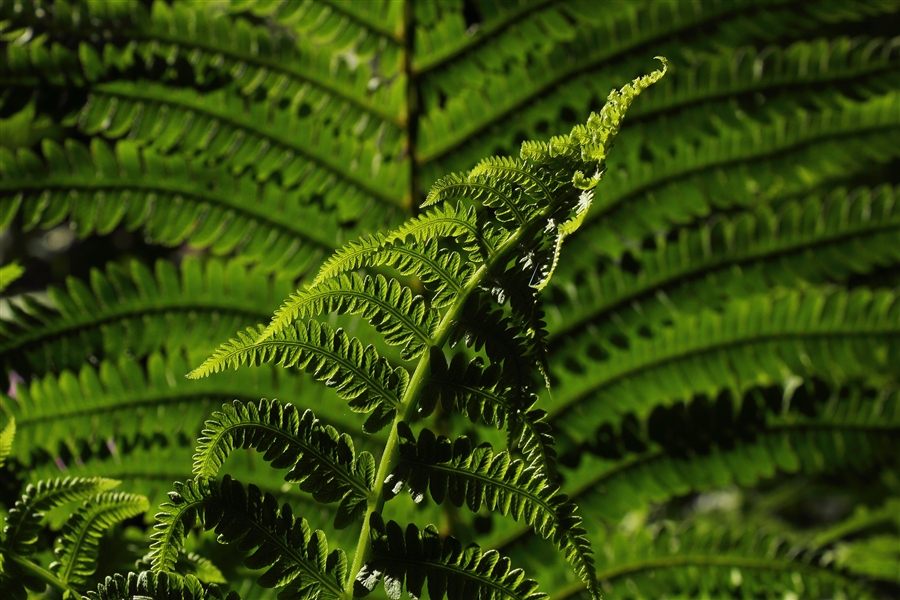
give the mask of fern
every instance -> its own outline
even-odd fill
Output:
[[[0,0],[0,128],[0,287],[0,367],[10,380],[0,397],[0,458],[6,491],[35,486],[19,504],[1,497],[3,587],[17,598],[40,592],[99,598],[207,598],[336,597],[562,598],[896,596],[896,499],[897,285],[898,44],[895,0],[612,2],[569,0],[435,2],[316,0],[140,1]],[[158,517],[152,556],[131,555],[151,517],[136,496],[93,490],[52,509],[28,509],[42,493],[104,477],[158,504],[172,481],[181,481]],[[102,529],[129,515],[111,555],[96,543]],[[666,67],[615,91],[649,66],[654,53],[668,57]],[[238,558],[210,548],[212,536],[231,545]],[[193,545],[191,525],[216,531]],[[58,564],[47,564],[61,526]]]

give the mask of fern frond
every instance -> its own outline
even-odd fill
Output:
[[[696,227],[685,228],[669,234],[670,241],[658,237],[655,249],[643,251],[635,257],[641,268],[634,276],[610,264],[599,274],[588,273],[572,297],[549,312],[556,317],[551,338],[557,348],[564,337],[587,326],[595,328],[594,335],[601,338],[617,329],[632,330],[641,325],[657,325],[670,315],[670,306],[676,307],[678,312],[693,312],[695,308],[715,306],[717,301],[740,295],[745,290],[761,290],[777,285],[821,284],[836,281],[900,260],[900,188],[882,186],[874,189],[858,188],[851,193],[843,189],[836,190],[824,198],[816,196],[785,204],[777,212],[766,206]]]
[[[15,261],[6,265],[0,266],[0,292],[1,292],[24,274],[24,268],[19,263]]]
[[[359,426],[343,418],[332,393],[292,372],[269,365],[243,373],[229,372],[218,377],[201,381],[187,381],[183,376],[194,360],[180,353],[167,355],[155,354],[140,362],[124,357],[115,362],[103,361],[96,367],[86,364],[76,374],[65,370],[57,376],[50,375],[18,387],[15,400],[0,394],[0,406],[17,420],[18,434],[13,454],[19,463],[35,468],[35,451],[41,449],[55,456],[61,447],[98,446],[111,439],[121,447],[143,437],[161,436],[174,444],[181,435],[195,440],[210,412],[233,399],[254,403],[261,397],[303,397],[305,406],[314,409],[331,423],[346,431]],[[190,456],[188,452],[181,457],[188,465]],[[127,488],[136,492],[132,481]],[[163,428],[158,425],[163,421],[169,424]]]
[[[421,296],[414,296],[412,291],[395,280],[380,276],[363,278],[354,273],[327,280],[295,293],[276,311],[271,323],[260,337],[260,342],[285,329],[290,323],[298,319],[336,311],[340,313],[360,314],[370,322],[378,332],[383,334],[388,345],[403,345],[402,358],[412,359],[421,354],[431,343],[431,337],[439,319],[436,309],[427,306]]]
[[[566,499],[548,479],[540,466],[512,459],[508,452],[494,452],[489,443],[475,446],[464,436],[452,441],[444,436],[436,437],[429,429],[423,429],[417,440],[407,425],[399,424],[400,464],[384,484],[395,493],[405,485],[415,501],[420,503],[428,490],[435,503],[443,504],[446,499],[458,507],[464,504],[474,513],[484,508],[529,524],[544,538],[551,538],[595,598],[601,596],[596,583],[593,554],[581,524],[581,518],[575,514],[576,507]]]
[[[114,264],[109,264],[105,273],[93,270],[89,287],[74,278],[68,280],[66,291],[51,288],[48,292],[53,308],[31,301],[26,304],[27,310],[13,308],[12,319],[0,321],[0,363],[34,375],[82,365],[90,357],[118,357],[128,353],[140,357],[162,348],[176,349],[185,345],[188,339],[195,345],[205,338],[211,342],[224,330],[235,330],[258,323],[271,314],[271,306],[291,288],[288,277],[269,278],[264,270],[247,268],[237,261],[225,263],[214,260],[203,263],[195,257],[183,260],[179,273],[169,261],[157,261],[154,273],[136,261],[130,263],[127,268]]]
[[[236,175],[221,165],[212,165],[185,156],[169,157],[130,141],[121,141],[112,146],[95,137],[88,147],[68,139],[61,145],[45,139],[40,158],[25,148],[14,153],[0,148],[0,195],[11,203],[0,219],[0,227],[6,227],[17,212],[22,214],[24,230],[55,225],[69,218],[79,236],[109,233],[122,224],[129,230],[141,228],[148,239],[170,247],[186,241],[196,248],[208,248],[220,255],[239,249],[245,262],[259,262],[265,270],[299,275],[333,249],[334,240],[340,238],[342,226],[336,222],[334,211],[294,199],[294,193],[272,182],[262,183],[249,176]],[[367,217],[359,225],[379,227]]]
[[[720,209],[760,203],[759,191],[778,184],[778,176],[788,180],[776,188],[783,195],[786,187],[796,180],[797,192],[806,194],[811,182],[803,173],[815,171],[821,179],[833,170],[834,155],[844,156],[848,150],[871,156],[874,148],[886,154],[881,163],[897,153],[885,140],[895,137],[900,124],[899,97],[893,90],[860,102],[843,101],[839,106],[774,116],[771,123],[754,124],[752,128],[722,128],[696,142],[678,138],[673,148],[645,162],[633,153],[620,165],[612,165],[605,181],[603,196],[590,215],[585,226],[573,239],[583,235],[594,251],[617,257],[627,248],[623,240],[638,240],[668,227],[709,213],[713,206]],[[729,173],[739,174],[743,182],[746,173],[756,186],[722,184]],[[858,164],[859,157],[849,156],[850,164]],[[824,167],[816,170],[810,166],[822,162]]]
[[[740,393],[750,387],[785,380],[788,375],[819,376],[839,383],[857,377],[866,377],[874,383],[889,381],[900,359],[897,342],[900,331],[900,313],[895,293],[858,288],[852,291],[786,291],[773,297],[759,296],[728,302],[721,313],[674,315],[672,326],[656,330],[652,338],[634,337],[628,340],[628,352],[586,337],[554,362],[554,367],[566,370],[567,377],[557,388],[551,421],[578,442],[605,423],[616,423],[629,411],[642,418],[655,406],[702,393],[715,397],[724,388]]]
[[[878,597],[874,590],[822,560],[807,548],[792,546],[777,536],[769,533],[738,528],[729,532],[717,524],[700,524],[678,527],[668,523],[641,528],[635,532],[619,531],[612,533],[604,546],[606,561],[598,570],[598,581],[612,598],[649,598],[667,595],[686,598],[707,596],[711,597],[744,596],[782,597],[793,594],[809,594],[826,597],[845,593],[854,598],[873,600]],[[553,591],[553,597],[563,600],[577,597],[580,591],[577,586],[560,581]],[[544,557],[534,554],[524,559],[527,563],[537,563]]]
[[[221,481],[202,478],[176,484],[176,491],[169,494],[172,501],[161,506],[151,548],[151,555],[154,572],[173,570],[187,531],[198,524],[207,530],[215,529],[220,543],[234,544],[243,552],[254,552],[244,559],[245,566],[255,570],[266,569],[257,582],[261,587],[288,587],[289,592],[304,600],[319,598],[342,599],[347,566],[346,555],[340,549],[329,552],[324,532],[311,530],[305,519],[294,518],[289,504],[279,507],[274,497],[264,493],[252,485],[245,489],[243,485],[226,475]]]
[[[394,367],[371,346],[364,348],[358,339],[349,337],[342,329],[334,330],[327,324],[310,321],[304,326],[293,325],[268,337],[264,337],[265,326],[249,328],[221,346],[200,366],[187,374],[190,379],[198,379],[231,367],[237,368],[245,363],[253,366],[268,362],[276,363],[280,367],[302,369],[336,390],[339,397],[349,402],[350,408],[356,412],[368,412],[380,407],[387,411],[396,410],[409,380],[409,373],[401,367]]]
[[[145,571],[140,573],[131,572],[124,576],[120,574],[109,576],[98,587],[96,591],[88,591],[84,596],[89,600],[132,600],[139,598],[150,600],[240,600],[240,596],[234,591],[225,594],[214,584],[205,587],[193,574],[183,577],[170,573],[162,572],[158,573]]]
[[[7,459],[12,454],[12,447],[16,432],[16,425],[15,420],[11,416],[0,431],[0,468],[3,467]]]
[[[409,523],[405,531],[393,520],[385,524],[378,513],[372,513],[370,527],[373,557],[357,575],[353,595],[363,596],[373,591],[381,579],[389,599],[397,600],[401,597],[405,586],[408,595],[420,599],[424,588],[431,599],[465,600],[473,597],[495,600],[506,598],[514,600],[540,600],[547,595],[536,591],[537,582],[524,578],[521,569],[512,569],[510,561],[493,550],[483,551],[476,545],[472,544],[463,549],[457,540],[451,537],[441,538],[436,528],[431,524],[421,531],[414,525]]]
[[[68,478],[49,481],[40,481],[35,485],[29,483],[22,497],[9,512],[2,534],[2,549],[20,556],[29,556],[36,550],[35,543],[38,537],[41,519],[46,511],[69,502],[90,497],[119,485],[118,481],[98,477],[86,478]]]
[[[229,454],[236,448],[255,448],[273,468],[290,469],[284,480],[298,484],[300,489],[311,494],[316,501],[327,503],[341,500],[335,516],[335,526],[340,529],[352,524],[361,515],[375,482],[375,460],[369,452],[363,452],[356,456],[350,435],[338,433],[333,427],[321,424],[312,412],[307,410],[300,414],[294,405],[263,399],[257,404],[236,402],[224,405],[207,423],[198,444],[194,458],[193,472],[197,477],[208,478],[216,475]]]
[[[96,571],[99,539],[103,532],[117,523],[129,518],[143,514],[150,508],[146,497],[122,493],[105,493],[91,498],[67,520],[61,533],[61,537],[54,551],[57,562],[50,564],[50,570],[56,574],[63,583],[75,586],[82,586],[88,583],[88,577]]]
[[[189,155],[200,154],[224,165],[237,174],[252,169],[259,181],[269,181],[276,172],[283,187],[294,188],[302,197],[322,194],[326,206],[335,207],[341,220],[349,220],[365,215],[365,208],[377,203],[388,213],[399,207],[407,174],[396,161],[383,161],[374,139],[363,140],[353,144],[331,134],[328,124],[308,120],[294,111],[280,107],[276,98],[250,104],[248,111],[241,96],[219,90],[204,94],[149,82],[116,81],[92,86],[90,97],[76,120],[83,133],[114,138],[127,137],[164,153],[175,151]]]
[[[520,382],[509,381],[498,364],[486,367],[480,359],[470,360],[462,353],[455,354],[448,365],[442,352],[434,350],[430,365],[431,369],[430,384],[423,392],[418,405],[419,417],[428,417],[439,402],[446,414],[461,413],[474,422],[480,419],[486,424],[500,428],[507,427],[509,450],[519,449],[525,456],[528,463],[536,463],[552,476],[555,472],[556,452],[551,428],[545,421],[547,412],[533,407],[539,399],[536,394],[523,390]]]

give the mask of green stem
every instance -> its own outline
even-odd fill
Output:
[[[6,553],[5,557],[13,561],[23,570],[29,575],[40,579],[52,587],[60,591],[64,594],[68,593],[77,598],[81,597],[80,593],[75,590],[48,571],[26,559],[15,554]]]

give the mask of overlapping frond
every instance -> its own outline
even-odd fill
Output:
[[[896,187],[883,186],[876,188],[838,189],[825,197],[811,196],[801,201],[788,202],[776,211],[767,206],[697,226],[683,228],[669,234],[669,240],[658,237],[655,248],[641,252],[635,257],[640,269],[633,275],[607,263],[600,274],[589,270],[579,288],[569,290],[574,296],[556,304],[548,313],[555,317],[550,324],[556,348],[568,336],[591,324],[595,337],[606,337],[618,330],[630,331],[641,325],[656,325],[666,319],[674,306],[679,313],[691,312],[752,291],[759,292],[772,287],[845,281],[851,276],[900,261],[900,212],[897,201],[898,191]]]
[[[200,437],[194,458],[193,474],[201,478],[215,477],[230,452],[237,448],[254,449],[263,454],[262,459],[278,469],[290,469],[284,480],[298,484],[300,489],[311,494],[316,501],[327,503],[341,501],[335,516],[335,527],[344,528],[359,518],[375,484],[375,460],[369,452],[362,452],[357,456],[350,436],[320,422],[309,409],[300,414],[295,405],[262,399],[257,404],[236,402],[222,406],[222,410],[214,413]]]
[[[324,533],[319,530],[313,531],[305,519],[294,517],[290,505],[279,506],[274,497],[263,493],[255,485],[245,486],[226,475],[221,481],[199,478],[176,484],[176,491],[169,494],[171,501],[161,506],[151,548],[151,558],[154,572],[169,572],[173,570],[187,532],[196,525],[208,530],[215,529],[221,543],[233,544],[242,552],[253,552],[244,559],[244,565],[252,569],[266,571],[257,579],[261,587],[287,587],[291,594],[304,600],[323,598],[342,599],[347,566],[346,557],[342,550],[329,551]]]
[[[596,586],[592,552],[581,525],[581,518],[575,514],[576,507],[563,496],[544,474],[541,465],[512,458],[507,451],[495,452],[488,443],[475,446],[464,436],[451,440],[443,436],[437,437],[428,429],[424,429],[417,438],[404,423],[400,429],[400,464],[384,484],[395,493],[406,487],[416,502],[421,502],[427,494],[438,504],[448,501],[457,506],[466,505],[473,513],[485,508],[527,523],[544,538],[551,538],[592,594],[599,596],[601,591]]]
[[[637,336],[626,339],[627,350],[585,337],[555,360],[553,366],[567,376],[556,389],[551,421],[579,442],[606,422],[616,423],[630,411],[642,418],[656,406],[701,393],[714,397],[724,388],[740,392],[752,386],[784,381],[790,375],[822,377],[839,384],[855,377],[867,377],[878,385],[889,381],[899,362],[900,307],[892,291],[860,288],[850,291],[831,291],[813,288],[805,292],[794,291],[735,300],[726,304],[721,313],[708,312],[672,316],[672,326],[654,330],[652,338]]]
[[[333,424],[345,430],[357,427],[342,418],[331,393],[292,372],[267,365],[246,373],[228,373],[198,382],[184,380],[184,375],[193,363],[191,358],[181,353],[165,355],[153,353],[142,363],[125,357],[115,361],[103,361],[96,367],[87,364],[77,372],[66,371],[17,386],[16,399],[0,394],[0,406],[17,420],[18,442],[12,451],[16,461],[34,468],[37,450],[43,450],[54,456],[61,447],[100,446],[113,439],[118,445],[129,444],[141,437],[161,436],[174,443],[180,435],[195,440],[210,413],[225,402],[237,399],[246,402],[255,402],[261,397],[303,397],[305,406],[316,410]],[[159,428],[160,420],[171,423],[166,428]],[[189,463],[190,451],[181,457]]]
[[[86,498],[101,493],[118,485],[118,481],[98,477],[86,478],[66,478],[39,482],[35,485],[29,484],[22,497],[9,512],[2,534],[2,549],[18,555],[28,556],[36,550],[35,544],[40,528],[40,523],[44,512],[68,502]]]
[[[105,273],[93,270],[89,287],[79,280],[69,278],[66,291],[54,288],[47,291],[53,307],[48,307],[34,300],[26,300],[25,309],[13,305],[11,318],[0,321],[0,356],[4,367],[18,368],[33,375],[79,366],[91,357],[116,358],[128,353],[140,357],[162,348],[176,349],[191,344],[211,343],[224,332],[258,323],[271,314],[271,306],[291,288],[289,278],[268,278],[264,270],[247,268],[238,261],[223,262],[214,260],[204,263],[194,257],[183,260],[180,271],[169,261],[158,261],[153,272],[135,260],[126,266],[109,264]]]
[[[521,569],[513,569],[509,560],[492,550],[483,551],[476,545],[472,544],[464,548],[452,537],[442,538],[433,524],[421,530],[412,523],[404,529],[394,521],[384,522],[377,512],[371,515],[371,539],[373,555],[357,576],[354,589],[355,595],[362,596],[374,590],[381,580],[388,597],[394,600],[401,598],[404,589],[411,598],[421,598],[425,589],[431,599],[465,600],[472,597],[493,600],[504,598],[515,600],[539,600],[547,595],[537,591],[537,582],[525,578]]]
[[[88,591],[84,596],[90,600],[131,600],[138,598],[157,600],[240,600],[240,596],[232,590],[226,594],[215,584],[204,586],[193,574],[182,577],[170,573],[145,571],[138,573],[131,572],[124,576],[120,574],[109,576],[94,590]]]
[[[172,247],[186,241],[196,248],[208,248],[217,255],[239,251],[243,262],[258,262],[267,271],[280,271],[283,275],[301,274],[331,250],[342,229],[337,213],[331,208],[300,200],[295,192],[277,184],[234,173],[222,165],[210,165],[196,158],[168,156],[125,139],[112,146],[95,137],[87,147],[71,139],[60,144],[45,139],[40,158],[26,148],[15,152],[0,147],[0,193],[6,205],[0,216],[0,227],[6,228],[17,213],[22,215],[23,230],[50,227],[68,219],[80,237],[108,234],[120,225],[130,230],[142,229],[147,240]],[[373,226],[370,221],[362,221],[362,226]]]
[[[96,571],[99,548],[99,539],[103,532],[114,524],[135,516],[141,515],[150,508],[147,498],[138,495],[122,493],[104,493],[90,499],[66,521],[59,541],[54,550],[56,561],[50,565],[50,570],[63,582],[69,585],[82,586],[88,582],[88,577]]]
[[[275,313],[271,323],[260,337],[262,341],[285,329],[290,323],[299,319],[332,312],[359,314],[366,318],[385,339],[389,345],[403,345],[402,356],[407,359],[413,359],[422,353],[428,346],[439,319],[437,311],[425,303],[422,297],[414,294],[411,289],[392,279],[380,275],[363,277],[352,273],[327,280],[294,293]]]

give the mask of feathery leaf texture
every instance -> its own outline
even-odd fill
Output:
[[[10,417],[0,430],[0,468],[2,468],[11,454],[12,452],[13,443],[16,433],[16,425],[14,417]]]
[[[342,549],[329,552],[325,534],[319,530],[312,531],[305,519],[294,517],[289,504],[279,507],[273,495],[263,493],[253,484],[247,487],[225,475],[220,481],[203,477],[176,484],[176,490],[170,493],[170,502],[161,505],[151,550],[153,572],[173,571],[187,532],[195,526],[201,526],[206,530],[215,529],[220,543],[233,544],[242,552],[253,552],[244,559],[244,565],[252,569],[266,571],[257,579],[260,586],[269,588],[286,586],[293,597],[309,600],[316,598],[343,598],[343,584],[347,569],[347,561]]]
[[[384,483],[392,494],[406,486],[416,503],[423,501],[427,490],[436,503],[441,504],[446,500],[457,506],[465,505],[474,513],[483,507],[529,524],[543,537],[552,539],[593,595],[601,595],[596,583],[592,552],[574,505],[549,482],[540,466],[512,459],[508,452],[494,452],[489,443],[474,447],[469,439],[463,436],[452,441],[444,436],[436,437],[429,429],[424,429],[417,439],[407,425],[401,423],[399,432],[400,442],[400,464]]]
[[[452,537],[442,538],[433,524],[420,531],[414,524],[407,525],[405,531],[394,521],[384,522],[378,513],[372,513],[371,533],[373,557],[358,574],[354,586],[354,596],[363,596],[374,590],[378,582],[382,580],[387,596],[393,600],[401,599],[404,587],[411,598],[419,599],[425,589],[431,599],[464,600],[468,599],[489,600],[508,598],[515,600],[539,600],[547,595],[537,591],[537,582],[525,578],[521,569],[512,569],[510,561],[493,550],[483,551],[474,543],[464,548]]]
[[[258,323],[271,313],[271,306],[290,289],[287,277],[268,278],[260,269],[249,269],[238,261],[211,260],[205,263],[196,258],[186,258],[181,265],[180,272],[168,261],[158,260],[153,271],[136,261],[124,266],[110,264],[104,273],[92,270],[89,287],[79,280],[70,277],[65,291],[53,288],[47,291],[53,308],[27,297],[23,308],[12,306],[12,318],[0,320],[0,364],[30,373],[47,373],[80,366],[92,356],[117,358],[129,353],[137,357],[143,357],[160,348],[178,349],[189,344],[202,345],[205,338],[211,344],[226,331],[231,331]]]
[[[328,324],[310,321],[304,326],[292,325],[268,337],[264,335],[265,327],[249,328],[218,348],[215,353],[200,366],[189,373],[188,378],[196,379],[232,367],[237,368],[245,363],[252,366],[268,362],[275,363],[281,367],[302,369],[336,390],[340,398],[347,400],[352,411],[366,413],[377,409],[379,414],[393,414],[399,406],[409,380],[409,373],[401,367],[394,367],[371,346],[364,348],[358,339],[349,337],[342,329],[333,330]],[[378,430],[367,426],[366,431],[373,433]]]
[[[584,338],[553,365],[568,372],[563,384],[556,387],[556,403],[551,412],[551,423],[579,442],[606,422],[617,423],[629,411],[642,418],[654,407],[701,393],[715,397],[723,388],[740,391],[751,386],[781,381],[790,375],[825,377],[838,384],[867,374],[873,382],[888,383],[900,362],[900,304],[892,291],[859,288],[852,291],[813,289],[806,291],[787,291],[777,295],[751,297],[729,302],[721,313],[672,315],[672,326],[657,329],[650,338],[631,338],[627,352],[604,343]],[[602,365],[602,376],[589,374],[591,364]]]
[[[233,591],[226,594],[214,584],[205,587],[193,574],[182,577],[171,573],[143,571],[139,573],[131,572],[124,576],[120,574],[109,576],[94,590],[88,591],[84,596],[90,600],[133,600],[139,598],[150,600],[240,600],[240,596]]]
[[[91,498],[67,520],[61,534],[60,540],[54,550],[56,561],[50,565],[50,570],[58,576],[61,581],[67,584],[82,586],[88,582],[88,577],[95,572],[99,548],[99,539],[103,532],[116,523],[135,516],[141,515],[150,508],[147,498],[138,495],[122,493],[104,493]]]
[[[34,544],[40,531],[40,523],[44,512],[69,502],[90,497],[108,490],[118,485],[118,481],[99,477],[87,478],[67,478],[28,484],[22,497],[9,512],[2,534],[2,542],[0,546],[5,551],[22,556],[30,556],[36,549]]]
[[[297,484],[301,490],[310,493],[316,501],[327,503],[341,501],[335,516],[335,527],[346,528],[360,517],[375,483],[375,460],[369,452],[361,452],[357,457],[350,435],[338,433],[333,427],[321,424],[309,409],[300,414],[294,405],[264,399],[256,403],[242,403],[237,401],[225,405],[207,422],[194,455],[194,474],[199,478],[215,477],[231,451],[237,448],[256,449],[273,468],[290,469],[284,480]]]
[[[736,297],[752,290],[758,291],[778,286],[796,286],[802,282],[817,284],[845,280],[851,275],[895,263],[900,257],[900,207],[897,187],[882,186],[877,188],[837,189],[825,197],[815,196],[787,203],[776,211],[767,206],[718,220],[709,225],[685,227],[669,234],[671,241],[659,238],[654,249],[643,251],[635,257],[641,268],[637,274],[624,273],[607,263],[600,274],[587,273],[584,282],[569,298],[550,309],[552,336],[558,347],[564,335],[590,323],[597,328],[597,335],[660,323],[671,314],[670,305],[683,313],[714,305],[714,298]]]

